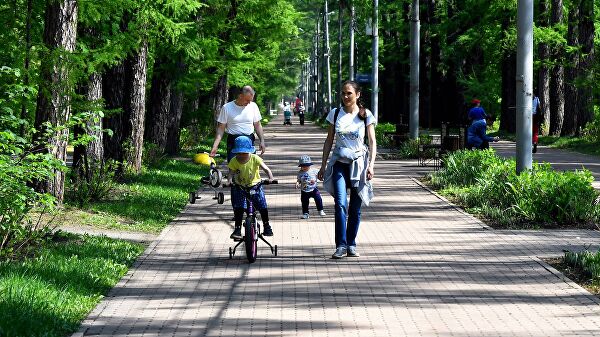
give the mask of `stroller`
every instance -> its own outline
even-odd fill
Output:
[[[284,125],[292,125],[291,120],[291,113],[292,115],[290,108],[289,103],[286,102],[284,108]]]

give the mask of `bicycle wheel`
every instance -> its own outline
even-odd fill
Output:
[[[257,255],[257,236],[256,225],[255,221],[252,216],[247,216],[245,223],[245,232],[244,241],[247,259],[251,263],[255,262]]]

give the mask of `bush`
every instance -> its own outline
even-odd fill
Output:
[[[458,151],[448,156],[445,168],[430,175],[433,187],[442,188],[442,192],[453,196],[460,204],[472,209],[497,223],[504,225],[519,224],[523,225],[542,224],[547,226],[588,224],[598,219],[599,209],[597,202],[599,194],[591,185],[593,178],[590,172],[586,170],[570,172],[556,172],[547,164],[534,164],[531,171],[516,174],[516,164],[514,160],[503,160],[496,156],[492,150],[484,151]]]
[[[81,207],[95,201],[100,201],[108,197],[117,185],[117,172],[119,172],[119,164],[113,161],[109,161],[96,168],[92,168],[87,170],[71,171],[70,174],[69,185],[67,189],[67,197]]]
[[[41,220],[41,215],[54,209],[55,200],[51,195],[37,192],[33,187],[37,181],[51,179],[55,171],[61,168],[62,164],[53,158],[51,154],[35,151],[37,147],[20,135],[20,130],[27,130],[27,122],[17,117],[18,112],[14,111],[15,102],[25,98],[32,98],[18,85],[4,84],[0,85],[0,106],[2,110],[0,114],[0,258],[9,258],[30,244],[44,237],[48,230],[48,223]],[[12,76],[18,76],[18,72],[4,66],[0,71],[3,75]]]
[[[574,252],[567,251],[564,256],[565,262],[571,266],[581,268],[591,279],[592,283],[600,284],[600,251],[595,253],[588,251],[583,251],[578,253]]]

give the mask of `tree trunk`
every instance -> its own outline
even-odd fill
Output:
[[[164,153],[166,148],[167,136],[167,131],[169,126],[170,116],[172,80],[167,71],[160,69],[164,61],[160,59],[155,61],[151,88],[150,107],[148,119],[148,126],[145,131],[147,140],[157,146],[159,153]]]
[[[581,1],[580,10],[579,35],[579,41],[581,48],[581,53],[578,72],[579,76],[579,86],[578,93],[580,105],[578,120],[578,131],[585,127],[594,118],[593,101],[594,75],[594,67],[595,57],[594,40],[595,30],[594,23],[595,19],[594,10],[594,1]]]
[[[47,1],[44,26],[44,43],[50,52],[41,58],[42,62],[40,70],[40,76],[41,82],[38,94],[35,123],[35,129],[44,131],[44,124],[48,122],[54,127],[62,127],[69,121],[71,112],[70,101],[72,88],[69,79],[70,54],[75,47],[77,28],[77,17],[78,9],[76,0],[63,0],[59,1]],[[39,133],[36,138],[44,143],[46,149],[57,159],[64,163],[66,159],[66,151],[69,131],[66,127],[54,133],[47,139],[42,139],[44,133]],[[47,181],[39,182],[39,190],[53,195],[59,204],[63,202],[65,173],[57,169],[53,177],[49,177]]]
[[[555,64],[551,71],[550,94],[550,135],[556,136],[560,135],[564,118],[565,97],[564,88],[564,68],[562,64],[563,60],[564,47],[560,46],[555,46],[552,52],[552,61]],[[563,19],[563,0],[552,0],[552,8],[551,23],[553,26],[562,24]]]
[[[76,147],[73,157],[73,167],[83,167],[84,172],[90,172],[100,166],[104,159],[103,135],[102,130],[102,118],[96,114],[92,114],[90,119],[86,123],[85,127],[80,131],[91,137],[91,141],[85,145]],[[82,87],[82,92],[87,102],[97,105],[102,97],[102,76],[99,74],[92,74],[89,78],[87,83]]]
[[[516,50],[510,48],[503,53],[503,58],[501,62],[501,108],[500,129],[512,133],[516,132],[516,68]],[[502,22],[502,30],[505,31],[515,22],[507,15]]]
[[[180,124],[183,111],[183,92],[179,89],[174,89],[171,95],[171,116],[167,134],[166,153],[170,155],[175,155],[179,152],[180,146],[179,147],[180,139]]]
[[[24,71],[24,77],[23,84],[25,88],[29,87],[30,81],[29,71],[30,67],[31,51],[31,26],[33,6],[33,0],[27,0],[27,9],[25,27],[25,48]],[[27,101],[24,97],[21,104],[21,120],[29,120],[28,116],[27,105]],[[20,128],[20,135],[25,138],[25,126],[23,123]]]
[[[219,79],[215,85],[212,96],[210,100],[214,118],[212,119],[216,122],[222,106],[227,102],[228,98],[229,85],[228,84],[228,76],[225,72]]]
[[[124,132],[123,139],[126,145],[124,149],[124,163],[128,171],[137,174],[141,173],[144,134],[146,85],[147,73],[147,59],[148,45],[144,39],[138,51],[127,59],[125,64],[126,86],[126,96],[124,102],[124,115],[126,118],[124,121]]]
[[[579,1],[575,1],[569,12],[568,23],[567,43],[573,50],[567,55],[568,65],[565,76],[565,105],[563,125],[561,131],[561,136],[574,136],[577,132],[578,118],[580,103],[579,105],[578,92],[576,84],[578,72],[579,56]]]
[[[541,63],[538,75],[538,80],[537,93],[540,101],[542,118],[544,122],[544,126],[540,131],[542,135],[548,135],[549,131],[550,111],[550,68],[548,64],[550,61],[550,46],[546,43],[540,43],[538,47],[538,57]],[[539,9],[539,27],[548,27],[549,25],[550,0],[540,0]]]
[[[124,65],[123,63],[107,70],[104,75],[102,88],[103,92],[103,97],[105,101],[105,107],[108,111],[106,116],[103,121],[103,128],[113,131],[103,137],[104,147],[104,153],[105,159],[111,159],[122,163],[123,155],[122,147],[123,139],[123,113],[122,109],[124,97],[125,83]]]

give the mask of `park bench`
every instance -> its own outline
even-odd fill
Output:
[[[395,130],[392,132],[384,132],[384,136],[390,138],[394,146],[398,146],[409,139],[409,128],[408,124],[403,123],[402,120],[402,115],[400,115],[400,120],[399,122],[395,124]]]
[[[426,144],[419,144],[418,149],[418,164],[421,166],[431,165],[437,169],[442,166],[442,162],[441,158],[443,154],[465,148],[466,144],[466,134],[467,128],[465,125],[446,122],[441,122],[440,135],[431,135],[432,141]]]

